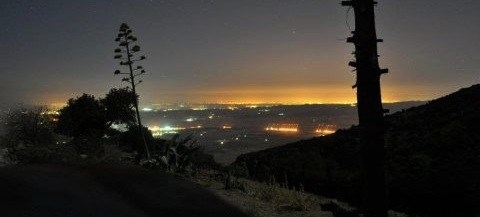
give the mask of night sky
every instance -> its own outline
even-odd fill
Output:
[[[339,5],[340,0],[90,0],[72,1],[61,0],[2,0],[0,7],[0,62],[1,68],[0,103],[18,102],[47,104],[60,103],[85,92],[102,97],[111,87],[122,87],[121,77],[114,77],[113,71],[121,68],[113,58],[116,45],[114,41],[121,22],[127,22],[133,30],[147,58],[143,64],[148,73],[139,89],[142,104],[185,102],[242,103],[260,102],[295,103],[310,103],[355,102],[355,90],[350,89],[355,79],[346,63],[352,59],[353,46],[344,42],[354,25],[353,10],[347,16],[347,9]],[[382,78],[384,101],[428,100],[480,82],[480,11],[480,0],[379,0],[377,11],[377,33],[385,42],[379,46],[381,66],[390,68],[390,73]]]

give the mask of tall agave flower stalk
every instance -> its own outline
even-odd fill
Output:
[[[119,32],[115,41],[118,42],[119,48],[114,50],[115,54],[114,58],[120,60],[120,65],[128,68],[128,72],[121,72],[119,69],[114,72],[115,75],[127,75],[121,79],[123,80],[121,81],[129,83],[133,93],[135,96],[138,96],[136,92],[136,86],[144,81],[137,79],[137,77],[142,75],[146,72],[142,66],[138,65],[138,62],[146,59],[145,55],[138,55],[141,50],[139,45],[136,45],[137,38],[132,34],[133,32],[130,28],[126,23],[122,23],[120,27]],[[145,153],[148,159],[152,157],[147,143],[145,137],[138,104],[139,104],[139,99],[136,97],[134,103],[139,134],[141,137],[144,145]]]

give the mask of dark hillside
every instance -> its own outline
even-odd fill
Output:
[[[386,138],[387,158],[387,181],[390,207],[398,210],[430,216],[478,216],[480,212],[477,205],[480,200],[480,126],[480,85],[474,85],[444,97],[432,101],[426,104],[386,116],[387,128]],[[333,135],[301,141],[283,146],[239,156],[233,165],[247,168],[249,176],[261,180],[267,180],[273,175],[280,183],[287,177],[289,185],[303,185],[307,191],[341,199],[357,204],[359,200],[358,175],[359,170],[358,157],[359,148],[357,127],[339,131]]]

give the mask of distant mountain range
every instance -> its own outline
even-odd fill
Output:
[[[423,216],[480,216],[480,152],[480,85],[477,84],[419,106],[397,112],[386,117],[386,161],[387,184],[390,208]],[[249,177],[259,180],[269,180],[274,176],[278,182],[284,182],[286,177],[290,185],[303,186],[307,191],[344,200],[355,205],[359,203],[360,198],[359,173],[359,133],[357,125],[345,130],[339,130],[334,134],[302,141],[239,156],[231,166],[245,170]]]

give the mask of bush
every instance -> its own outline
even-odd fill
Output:
[[[127,152],[134,152],[138,153],[141,159],[145,154],[145,149],[144,145],[138,126],[129,126],[127,131],[120,133],[119,138],[119,145],[121,149]],[[165,140],[155,139],[153,136],[151,131],[146,127],[142,127],[143,133],[145,137],[146,142],[150,150],[153,150],[154,147],[160,143],[166,142]]]
[[[54,163],[69,163],[81,161],[80,157],[73,146],[68,145],[64,144],[49,144],[51,145],[33,146],[16,146],[15,148],[9,149],[7,156],[11,162],[14,162],[22,164],[31,164]]]
[[[9,145],[21,144],[28,145],[35,145],[50,144],[54,142],[55,137],[53,131],[54,124],[52,116],[48,115],[46,107],[33,107],[29,108],[25,107],[20,107],[4,114],[3,113],[2,122],[4,123],[5,129],[4,144]]]
[[[21,107],[4,114],[3,113],[2,121],[5,125],[6,134],[1,139],[1,146],[7,149],[7,153],[4,157],[8,158],[9,162],[24,163],[39,163],[64,162],[71,158],[76,156],[71,147],[64,146],[55,142],[57,136],[53,133],[54,123],[54,117],[48,114],[46,107],[33,107],[29,108],[25,107]]]

